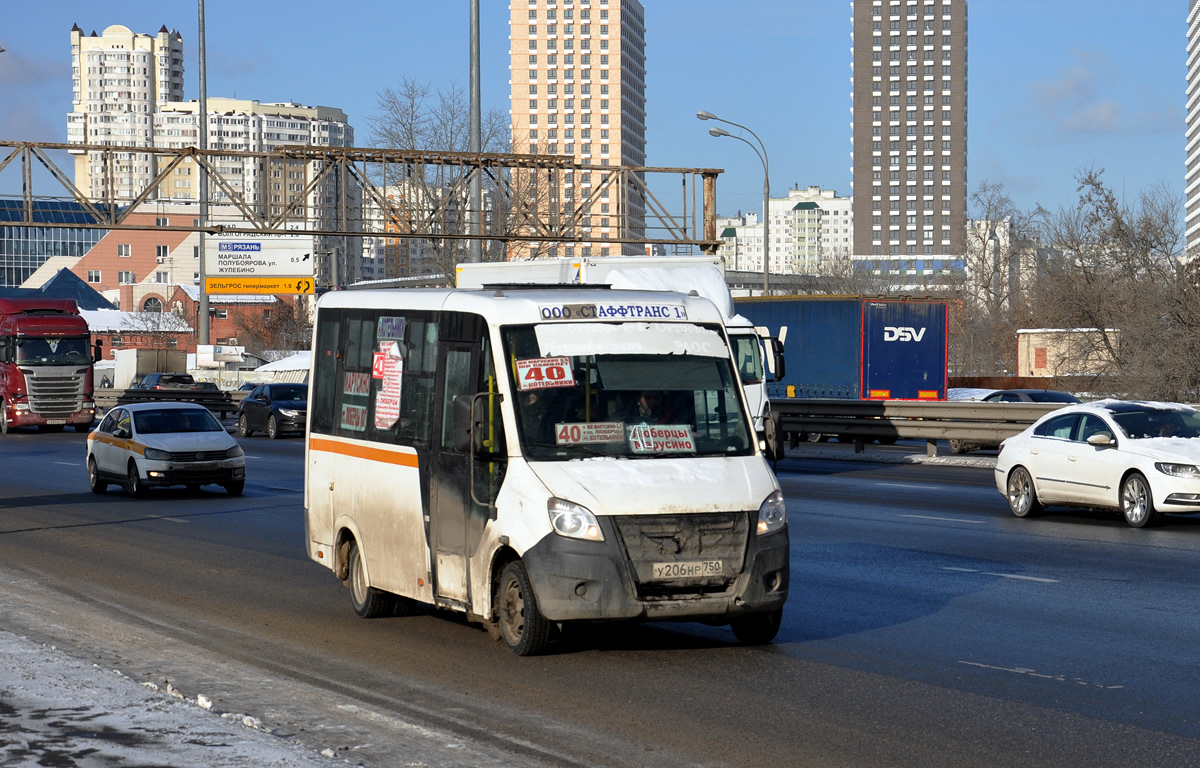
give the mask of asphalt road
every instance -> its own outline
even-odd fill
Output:
[[[444,613],[365,621],[354,616],[347,593],[326,569],[308,561],[303,547],[302,440],[242,439],[250,458],[245,496],[165,490],[131,501],[115,488],[99,498],[87,492],[81,435],[25,433],[0,438],[0,622],[130,676],[209,696],[218,707],[257,716],[279,735],[361,764],[518,765],[605,766],[1011,766],[1200,765],[1200,729],[1191,697],[1197,675],[1190,651],[1198,631],[1196,591],[1200,522],[1176,517],[1160,530],[1134,531],[1112,513],[1077,511],[1026,521],[1011,517],[987,469],[809,459],[805,445],[778,465],[792,527],[792,591],[779,637],[769,648],[739,648],[727,628],[665,624],[574,628],[551,656],[515,658],[478,628]]]

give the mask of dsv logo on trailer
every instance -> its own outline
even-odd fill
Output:
[[[884,327],[883,340],[887,342],[896,341],[902,342],[909,341],[913,341],[920,342],[926,330],[925,326],[919,329],[911,327],[896,327],[888,326]]]

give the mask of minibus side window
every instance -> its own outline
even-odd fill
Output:
[[[338,310],[328,310],[321,312],[316,332],[316,347],[312,382],[313,400],[309,410],[309,415],[312,431],[323,434],[331,434],[334,430],[334,416],[337,411],[335,404],[337,394],[339,341],[342,313]]]
[[[339,406],[336,417],[338,421],[336,433],[342,436],[364,439],[368,437],[367,430],[371,420],[371,382],[374,340],[374,317],[356,311],[344,320],[346,342],[343,348],[343,359],[340,367]]]
[[[406,331],[407,347],[404,363],[404,374],[400,407],[401,415],[397,428],[397,436],[402,441],[413,441],[429,444],[430,438],[437,355],[438,331],[436,323],[427,318],[409,318]]]

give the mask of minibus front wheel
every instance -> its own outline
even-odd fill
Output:
[[[544,652],[549,644],[554,625],[542,615],[525,568],[520,561],[513,561],[506,565],[502,572],[499,585],[498,621],[502,637],[509,650],[520,656],[538,655]]]
[[[730,627],[740,643],[746,645],[763,645],[771,642],[777,634],[780,627],[783,612],[782,607],[774,610],[761,613],[755,613],[737,617],[731,620]]]

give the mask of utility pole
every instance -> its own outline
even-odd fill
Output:
[[[207,108],[205,28],[205,13],[204,0],[198,0],[199,26],[198,43],[199,49],[199,100],[197,118],[197,125],[199,133],[199,145],[202,153],[208,149],[208,131]],[[197,344],[211,344],[209,321],[209,303],[206,288],[205,251],[205,234],[202,229],[198,234],[200,259],[199,270],[199,313],[197,333]],[[208,224],[208,175],[204,164],[200,164],[199,173],[199,224],[202,228]]]
[[[477,154],[481,152],[481,99],[480,68],[480,13],[479,0],[470,0],[470,119],[469,152]],[[471,170],[469,218],[470,233],[476,237],[469,242],[469,261],[475,263],[482,262],[482,226],[481,168],[475,168]]]

